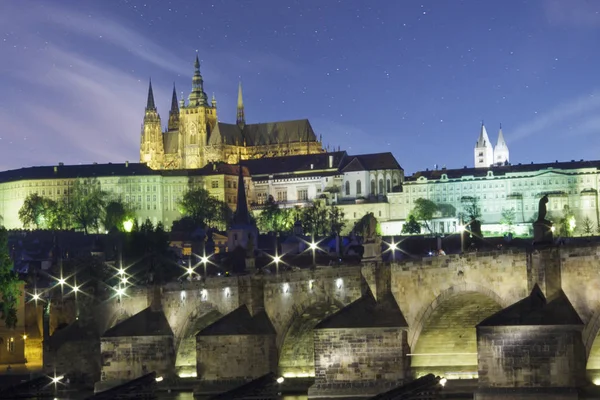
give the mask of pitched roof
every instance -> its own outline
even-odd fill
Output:
[[[385,153],[379,153],[349,156],[346,158],[344,166],[342,168],[342,172],[361,171],[369,170],[368,171],[387,169],[403,169],[390,151]]]
[[[392,294],[388,293],[379,301],[376,300],[370,290],[366,294],[354,302],[328,317],[318,324],[315,329],[365,328],[408,327],[407,323]]]
[[[555,295],[547,300],[538,285],[536,284],[529,296],[487,318],[480,323],[477,327],[494,326],[516,326],[539,325],[583,325],[583,322],[563,291],[561,290]]]
[[[482,123],[479,137],[477,143],[476,142],[476,147],[486,147],[491,146],[491,143],[484,124]]]
[[[274,335],[276,332],[266,312],[262,311],[252,317],[246,305],[242,305],[235,310],[226,315],[212,324],[208,326],[198,333],[197,336],[216,336],[239,335]]]
[[[313,142],[317,141],[316,135],[307,119],[298,120],[250,124],[246,124],[242,130],[237,124],[230,124],[219,122],[211,133],[208,142],[209,145],[225,144],[235,144],[242,145],[245,140],[247,146],[256,146],[280,143]]]
[[[241,164],[247,167],[253,177],[257,177],[267,175],[292,174],[304,173],[304,172],[329,170],[333,172],[337,172],[342,164],[347,154],[344,150],[339,152],[323,153],[264,158],[258,159],[242,160]],[[329,157],[332,157],[332,167],[329,167]]]
[[[173,336],[173,332],[162,310],[158,311],[154,311],[149,307],[116,325],[105,332],[101,337],[118,337],[141,336]]]
[[[412,176],[407,177],[404,181],[415,181],[422,176],[428,179],[435,180],[441,179],[442,174],[446,174],[449,179],[459,179],[464,176],[485,177],[489,170],[493,172],[494,176],[501,176],[509,173],[540,172],[545,170],[559,172],[562,170],[569,170],[587,168],[600,169],[600,161],[581,161],[545,163],[516,164],[510,165],[493,166],[486,168],[475,168],[449,169],[444,168],[435,170],[428,170],[415,172]]]

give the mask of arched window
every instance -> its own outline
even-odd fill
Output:
[[[372,195],[376,194],[376,183],[374,179],[371,179],[371,188],[370,192]]]
[[[390,191],[391,193],[391,182],[389,178],[388,177],[386,184],[388,194]]]
[[[345,192],[346,196],[349,196],[350,194],[350,185],[349,181],[346,181],[345,186]]]
[[[361,180],[358,180],[356,183],[356,195],[358,196],[362,194],[361,192],[362,192],[361,184]]]
[[[198,144],[197,141],[197,136],[196,134],[192,134],[191,136],[190,134],[190,144]]]
[[[383,194],[384,192],[384,182],[382,178],[380,178],[379,181],[379,194]]]

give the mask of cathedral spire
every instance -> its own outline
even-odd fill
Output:
[[[245,125],[245,119],[244,108],[242,92],[242,84],[240,80],[238,87],[237,113],[236,122],[240,129],[243,129]]]
[[[168,129],[169,132],[176,131],[179,129],[179,112],[178,101],[176,92],[175,83],[173,88],[171,108],[169,112]]]
[[[504,165],[509,163],[509,150],[504,138],[502,128],[502,124],[500,124],[497,141],[496,145],[494,149],[494,160],[495,164],[500,165]]]
[[[189,100],[190,106],[198,106],[207,104],[207,96],[204,91],[203,84],[203,79],[200,72],[200,64],[199,59],[197,54],[194,65],[194,73],[192,81],[192,91],[189,96]]]
[[[241,159],[241,154],[238,162],[239,166],[238,186],[237,199],[237,207],[233,219],[233,225],[251,225],[251,220],[247,202],[243,172],[243,166],[239,162]]]
[[[153,92],[151,81],[151,79],[150,78],[149,85],[148,95],[147,102],[146,111],[156,111],[156,109]]]

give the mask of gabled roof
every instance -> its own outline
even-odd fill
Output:
[[[388,293],[379,301],[376,300],[370,290],[366,294],[354,302],[328,317],[316,325],[315,329],[331,329],[354,328],[375,328],[398,327],[400,328],[409,327],[392,294]]]
[[[262,311],[252,317],[246,305],[243,305],[216,321],[199,332],[196,336],[217,336],[240,335],[274,335],[276,332],[266,312]]]
[[[487,318],[480,323],[477,327],[496,326],[518,326],[541,325],[583,325],[583,322],[563,291],[561,290],[554,296],[547,300],[543,293],[537,284],[536,284],[529,296]]]
[[[360,171],[368,171],[388,169],[398,169],[402,170],[402,168],[390,151],[385,153],[379,153],[359,155],[349,155],[346,159],[342,170],[343,172]]]
[[[120,337],[143,336],[173,336],[173,332],[162,310],[158,311],[154,311],[149,307],[116,325],[105,332],[101,337]]]

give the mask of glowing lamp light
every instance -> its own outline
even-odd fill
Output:
[[[310,245],[310,249],[312,250],[316,250],[318,247],[317,243],[313,242],[311,242]]]
[[[161,376],[156,378],[155,377],[156,382],[160,382],[163,381],[163,377]]]
[[[207,298],[208,293],[206,289],[202,289],[201,294],[201,298],[202,300],[206,300]]]
[[[192,267],[188,267],[187,269],[187,273],[190,275],[193,275],[195,271],[194,270]]]
[[[551,228],[551,232],[555,232],[556,229],[553,225]]]
[[[442,387],[444,387],[447,382],[447,379],[445,378],[441,378],[439,382]]]
[[[284,283],[283,286],[283,291],[284,293],[288,293],[289,291],[289,283]]]
[[[119,268],[118,273],[118,274],[122,276],[123,275],[125,274],[125,270],[123,268]]]
[[[123,227],[125,231],[129,233],[131,232],[133,228],[134,222],[132,219],[129,219],[123,222]]]
[[[201,257],[200,258],[201,263],[202,263],[206,264],[209,260],[209,257],[203,256]]]
[[[596,378],[593,380],[593,384],[596,386],[600,386],[600,378]]]
[[[279,263],[281,261],[281,257],[279,256],[275,256],[274,258],[273,256],[273,260],[276,264]]]
[[[128,283],[128,279],[125,277],[124,277],[121,279],[121,283],[126,284]]]
[[[181,290],[180,297],[181,297],[181,301],[185,301],[186,299],[186,292],[184,289],[182,292]]]
[[[32,299],[35,301],[41,300],[40,299],[40,298],[39,294],[35,293],[32,295]]]
[[[56,376],[52,378],[52,383],[56,384],[60,382],[64,377],[64,376]]]
[[[25,340],[29,337],[25,334],[22,335],[23,340]]]
[[[343,279],[341,278],[337,278],[336,281],[336,285],[338,289],[341,289],[343,285]]]
[[[314,280],[309,280],[309,289],[312,291],[314,284]]]
[[[118,288],[116,291],[117,295],[121,296],[125,295],[125,288]]]
[[[459,232],[463,232],[465,230],[465,226],[463,225],[458,225],[457,229],[458,229]]]
[[[75,285],[72,289],[74,293],[77,293],[79,291],[79,287]]]
[[[282,384],[284,381],[285,380],[284,377],[278,377],[276,381],[278,384]]]
[[[227,298],[228,297],[230,296],[230,288],[228,287],[227,286],[224,290],[224,292]]]
[[[63,278],[61,278],[58,280],[58,284],[62,286],[62,285],[66,284],[66,280]]]

